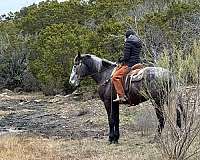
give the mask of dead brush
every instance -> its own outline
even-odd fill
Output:
[[[162,154],[165,159],[176,160],[185,160],[193,158],[194,159],[200,156],[200,145],[199,141],[200,135],[200,114],[199,110],[200,102],[200,97],[199,90],[200,85],[198,84],[197,86],[191,87],[185,87],[180,91],[183,93],[179,98],[179,103],[177,104],[173,104],[175,103],[168,104],[167,109],[165,113],[166,122],[168,122],[168,126],[165,132],[159,141],[159,147]],[[182,105],[182,106],[184,110],[182,117],[183,121],[182,122],[182,127],[181,129],[175,126],[173,115],[170,109],[171,108],[175,108],[171,106],[174,105]]]

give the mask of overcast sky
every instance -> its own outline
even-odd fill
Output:
[[[34,3],[39,3],[41,1],[45,1],[43,0],[0,0],[0,15],[7,13],[11,11],[12,12],[18,11],[23,7],[28,6]],[[63,0],[58,0],[61,1],[65,1]]]

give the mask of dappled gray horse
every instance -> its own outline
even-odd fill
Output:
[[[116,93],[113,86],[111,82],[111,76],[113,71],[117,65],[114,63],[107,60],[96,57],[97,56],[87,54],[83,55],[78,54],[74,60],[74,64],[70,78],[70,84],[75,86],[79,86],[81,79],[87,76],[91,76],[95,80],[99,86],[99,94],[101,99],[104,103],[107,112],[109,125],[109,139],[110,143],[118,143],[119,135],[120,137],[119,130],[119,102],[112,102],[116,97]],[[125,91],[128,98],[127,104],[136,105],[150,99],[153,103],[155,107],[156,114],[159,122],[158,129],[158,134],[162,134],[161,133],[165,123],[163,111],[163,106],[166,101],[167,103],[168,95],[173,88],[176,82],[174,76],[167,70],[160,67],[146,67],[140,71],[139,76],[127,76],[125,85]],[[177,123],[178,127],[181,127],[180,111],[177,108]]]

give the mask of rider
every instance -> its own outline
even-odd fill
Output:
[[[117,93],[117,98],[114,100],[115,102],[120,101],[124,102],[128,99],[127,98],[125,94],[122,82],[123,81],[122,79],[125,74],[127,74],[132,66],[141,62],[140,58],[140,54],[142,46],[142,43],[134,31],[135,30],[130,29],[126,32],[125,37],[126,37],[124,47],[123,53],[123,57],[119,59],[119,63],[122,65],[119,65],[119,66],[115,72],[112,77],[112,82],[114,85],[115,89]]]

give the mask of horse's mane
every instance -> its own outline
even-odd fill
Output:
[[[107,67],[112,66],[117,64],[113,62],[106,59],[102,59],[102,65],[105,67]]]
[[[101,61],[101,65],[104,67],[107,67],[117,65],[113,62],[108,60],[103,58],[103,59],[96,56],[97,55],[89,54],[82,54],[81,57],[89,57],[99,62]]]

